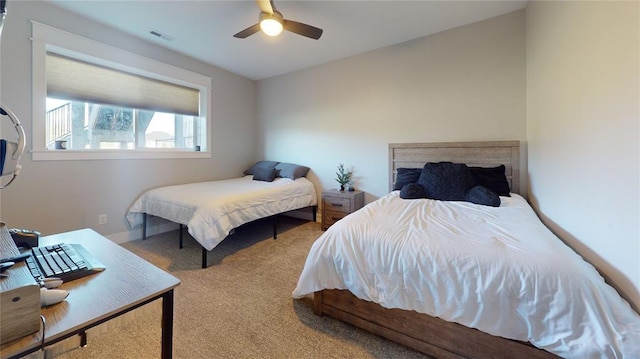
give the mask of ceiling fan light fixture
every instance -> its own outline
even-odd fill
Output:
[[[261,31],[267,35],[272,37],[277,36],[284,30],[312,39],[317,40],[321,37],[323,30],[319,28],[306,24],[290,20],[285,20],[281,13],[276,10],[272,0],[256,0],[261,11],[259,15],[259,22],[233,35],[236,38],[244,39]]]
[[[263,32],[269,36],[277,36],[282,32],[283,28],[283,20],[282,15],[274,11],[274,14],[262,13],[260,19],[260,28]]]

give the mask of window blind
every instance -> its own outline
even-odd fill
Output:
[[[89,63],[48,52],[46,60],[47,86],[47,97],[101,104],[106,104],[130,108],[194,116],[199,116],[199,90],[117,70]]]

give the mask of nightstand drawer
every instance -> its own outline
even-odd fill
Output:
[[[351,200],[348,198],[343,198],[326,196],[324,199],[324,205],[326,206],[326,210],[329,211],[348,213],[352,212],[351,205]]]
[[[347,215],[356,211],[364,206],[364,192],[360,191],[346,191],[328,190],[323,192],[322,193],[322,229],[325,230],[333,224]]]
[[[328,211],[323,212],[325,213],[326,218],[323,218],[324,223],[327,228],[335,223],[339,220],[343,218],[348,215],[348,213],[340,212]]]

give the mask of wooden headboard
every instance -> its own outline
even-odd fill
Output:
[[[398,168],[422,168],[426,162],[433,162],[448,161],[458,163],[464,163],[469,166],[486,167],[494,167],[504,164],[506,176],[512,192],[520,193],[520,141],[484,141],[482,142],[451,142],[429,143],[399,143],[389,144],[389,191],[392,191]]]

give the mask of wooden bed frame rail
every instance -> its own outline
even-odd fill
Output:
[[[557,359],[558,357],[553,354],[535,347],[528,343],[498,337],[455,323],[413,311],[385,308],[375,303],[362,300],[356,297],[347,290],[323,290],[314,294],[314,313],[318,315],[327,315],[348,323],[406,346],[420,352],[440,359],[457,358],[482,358],[511,359],[516,358],[539,359]]]

